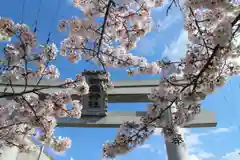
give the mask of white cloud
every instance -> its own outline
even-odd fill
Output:
[[[162,20],[158,20],[158,21],[154,23],[154,27],[153,30],[156,31],[162,31],[166,29],[175,23],[176,23],[176,21],[181,19],[181,14],[171,14],[167,16],[165,16],[167,17]]]
[[[194,146],[202,144],[202,141],[200,139],[201,137],[206,136],[213,134],[227,133],[230,132],[234,131],[236,127],[232,126],[233,127],[225,128],[217,128],[213,130],[208,132],[198,133],[192,133],[190,129],[180,128],[182,130],[180,131],[184,133],[184,138],[189,148],[196,147]],[[162,136],[161,130],[163,129],[160,128],[156,128],[153,135],[158,136]]]
[[[218,128],[212,131],[213,134],[223,133],[227,133],[236,131],[238,128],[237,126],[232,126],[228,128]]]
[[[232,132],[235,128],[236,127],[232,127],[228,128],[217,128],[211,131],[203,133],[198,133],[184,132],[185,134],[184,138],[188,148],[188,151],[191,153],[206,153],[200,149],[199,146],[200,145],[204,143],[201,141],[201,137],[205,136],[209,136],[213,134],[217,134],[224,133]]]
[[[186,54],[188,41],[188,35],[186,31],[182,30],[178,39],[170,44],[169,46],[165,47],[165,49],[163,53],[163,57],[167,56],[170,60],[179,60],[179,59],[184,57]]]
[[[232,126],[234,127],[224,128],[217,128],[211,131],[203,133],[191,133],[188,129],[188,132],[185,132],[185,136],[184,136],[186,144],[187,144],[188,150],[191,154],[189,157],[190,160],[200,160],[214,158],[215,156],[214,154],[206,152],[202,149],[201,148],[199,145],[203,144],[202,140],[201,142],[201,137],[224,133],[228,133],[234,131],[236,127]],[[240,150],[235,150],[237,151],[226,154],[223,158],[222,156],[222,160],[239,160],[240,156],[239,154]]]
[[[235,151],[228,153],[221,158],[221,160],[239,160],[240,158],[240,149],[235,149]]]
[[[200,148],[199,144],[200,145],[204,144],[203,143],[200,138],[203,136],[205,136],[209,134],[207,133],[189,133],[184,136],[185,142],[187,146],[189,154],[190,153],[198,153],[203,152]]]
[[[210,153],[205,153],[203,154],[193,154],[189,155],[189,158],[188,156],[189,160],[201,160],[206,159],[213,158],[216,156]]]
[[[155,54],[155,49],[157,45],[156,42],[157,44],[157,40],[153,38],[148,37],[144,37],[140,39],[137,44],[136,50],[138,55],[147,56],[151,56]]]
[[[216,134],[227,133],[232,131],[237,127],[231,127],[227,128],[217,128],[211,131],[203,133],[192,133],[188,130],[184,132],[185,134],[184,138],[187,145],[188,151],[191,155],[189,155],[189,159],[192,160],[200,160],[214,158],[215,156],[214,154],[210,153],[204,151],[200,145],[204,144],[203,143],[201,140],[201,137],[206,136],[208,136]],[[223,159],[226,160],[230,160],[230,159]],[[231,160],[235,160],[236,159],[232,159]]]
[[[186,142],[188,147],[190,148],[203,143],[201,141],[200,139],[200,136],[204,135],[202,134],[190,134],[185,136],[184,137],[184,138]]]
[[[181,128],[181,132],[185,133],[184,134],[185,143],[187,144],[188,152],[190,153],[189,158],[189,160],[201,160],[205,159],[214,158],[215,156],[214,154],[210,153],[209,153],[201,149],[199,145],[203,144],[202,140],[201,142],[201,137],[204,136],[208,136],[206,135],[221,133],[229,131],[231,129],[219,128],[210,132],[202,133],[191,133],[191,131],[192,130],[188,129]],[[159,128],[155,129],[154,135],[158,135],[157,136],[161,135],[161,130],[162,129]],[[164,145],[164,151],[166,151],[166,147]]]
[[[189,155],[188,159],[189,157],[189,160],[201,160],[195,155]]]
[[[153,10],[153,15],[155,15],[156,15],[156,18],[154,18],[154,26],[153,31],[162,31],[169,27],[178,21],[181,21],[183,19],[183,15],[179,7],[177,7],[174,5],[173,4],[171,8],[168,12],[168,16],[164,16],[166,17],[163,19],[159,19],[158,16],[160,14],[165,14],[167,13],[167,9],[169,6],[170,5],[169,0],[165,0],[163,6],[159,8]],[[181,5],[182,7],[185,0],[179,0],[180,7]]]
[[[70,160],[74,160],[71,156]]]
[[[232,132],[236,130],[236,126],[232,126],[232,127],[227,128],[221,127],[223,128],[219,128],[213,129],[207,132],[197,133],[195,133],[191,132],[191,129],[183,129],[185,142],[187,145],[189,155],[188,159],[191,160],[208,160],[215,158],[216,156],[212,153],[205,151],[202,145],[205,143],[202,140],[203,137],[210,136],[214,136]],[[233,152],[227,153],[226,155],[218,159],[225,160],[239,160],[240,158],[240,149],[237,149]],[[155,129],[154,135],[159,136],[161,135],[162,136],[161,132],[161,128],[156,128],[158,129]],[[166,148],[164,144],[164,152],[166,152]]]
[[[183,129],[182,127],[182,132],[184,132],[184,137],[186,145],[187,143],[188,152],[190,153],[194,153],[194,154],[198,153],[199,154],[198,156],[203,158],[205,155],[205,159],[208,156],[213,156],[213,154],[209,153],[204,152],[206,151],[201,150],[199,145],[202,145],[203,143],[201,139],[204,136],[209,136],[213,134],[227,133],[232,131],[236,128],[235,127],[231,127],[229,128],[217,128],[211,131],[203,133],[191,133],[190,129]],[[162,136],[161,130],[163,130],[160,128],[156,128],[153,135],[158,136]]]
[[[231,132],[232,128],[217,128],[217,129],[213,131],[211,132],[216,134],[217,133],[222,133]]]
[[[162,151],[158,149],[154,148],[155,147],[150,144],[144,144],[144,145],[137,147],[140,149],[146,149],[153,153],[158,155],[162,153]]]
[[[151,148],[151,145],[149,144],[144,144],[138,147],[139,148],[146,149]]]
[[[208,153],[203,151],[199,153],[198,152],[197,156],[202,159],[207,159],[216,157],[215,156],[215,155],[211,153]]]

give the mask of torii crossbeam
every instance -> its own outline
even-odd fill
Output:
[[[129,103],[146,102],[150,102],[148,96],[151,92],[152,88],[159,86],[159,80],[148,80],[126,81],[117,81],[113,82],[114,88],[108,89],[105,92],[101,87],[101,83],[97,80],[101,79],[101,72],[86,72],[85,75],[87,77],[87,81],[90,87],[91,91],[89,94],[82,98],[73,90],[71,90],[73,100],[77,100],[82,99],[84,104],[82,117],[80,119],[68,118],[63,118],[58,120],[58,127],[87,127],[110,128],[120,127],[119,126],[126,121],[133,120],[140,124],[140,118],[146,114],[146,112],[107,112],[107,104],[105,98],[107,97],[109,103]],[[48,93],[65,90],[62,88],[58,87],[65,82],[61,80],[54,80],[41,81],[36,87],[37,81],[29,80],[26,89],[24,81],[19,81],[12,84],[15,94],[21,93],[25,89],[25,92],[31,91],[34,88],[42,88],[41,92]],[[195,119],[183,125],[187,128],[200,127],[214,127],[217,125],[215,112],[204,110],[200,114],[195,117]],[[169,160],[187,160],[185,147],[181,145],[176,145],[166,142],[166,146]],[[4,94],[12,94],[12,89],[10,86],[6,89],[6,84],[0,83],[0,97]],[[6,103],[12,98],[10,97],[6,98],[0,98],[0,104]],[[96,99],[96,94],[98,96]],[[162,126],[157,126],[160,128]]]
[[[159,82],[158,80],[145,80],[141,81],[141,80],[132,81],[119,81],[113,82],[114,88],[107,90],[108,100],[109,103],[129,103],[146,102],[150,102],[147,96],[151,91],[151,89],[158,86]],[[139,111],[134,112],[107,112],[106,116],[88,115],[83,115],[81,119],[67,118],[60,119],[58,122],[58,127],[91,127],[112,128],[119,127],[123,122],[131,120],[135,120],[136,122],[140,122],[140,117],[144,116],[147,113]],[[197,115],[195,119],[188,123],[183,126],[187,128],[200,127],[215,127],[217,123],[216,122],[216,117],[215,112],[204,110],[198,115]],[[30,91],[34,88],[50,88],[41,90],[41,92],[46,92],[46,93],[59,91],[65,89],[54,87],[65,82],[61,80],[55,81],[57,80],[53,81],[43,81],[38,85],[36,86],[37,81],[29,81],[25,92]],[[12,84],[15,93],[21,93],[24,89],[24,82],[20,81]],[[2,93],[7,85],[0,84],[0,93],[5,94],[13,93],[11,87],[8,87],[5,93]],[[73,90],[72,98],[76,100],[81,99]],[[0,98],[0,103],[3,104],[4,102],[7,103],[9,98]]]

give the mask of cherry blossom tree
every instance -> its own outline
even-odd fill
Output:
[[[119,154],[123,154],[128,152],[140,145],[144,143],[147,138],[152,134],[157,124],[163,127],[162,131],[166,139],[174,143],[182,143],[181,135],[176,128],[193,119],[195,115],[199,113],[201,109],[200,102],[209,94],[213,92],[218,87],[222,87],[229,77],[240,73],[240,63],[239,59],[240,49],[239,39],[240,25],[240,10],[239,5],[230,2],[226,0],[212,0],[208,1],[198,0],[186,0],[182,9],[184,16],[184,27],[188,34],[189,41],[188,48],[185,58],[179,61],[173,62],[169,61],[160,63],[160,68],[171,67],[176,69],[172,69],[168,76],[161,79],[159,87],[153,90],[149,97],[154,102],[148,106],[147,116],[141,118],[141,125],[134,122],[125,122],[120,128],[114,142],[107,142],[103,147],[104,156],[109,157],[114,157]],[[164,113],[174,107],[174,111],[171,110],[171,118],[167,121]],[[177,4],[177,1],[173,1],[170,5]],[[200,9],[202,12],[194,12]]]
[[[130,52],[136,45],[137,41],[143,36],[150,32],[152,27],[151,9],[155,7],[161,7],[164,1],[158,0],[146,0],[124,1],[102,0],[103,1],[85,0],[75,0],[74,5],[80,9],[87,17],[84,19],[75,17],[70,20],[63,20],[59,27],[60,31],[67,31],[70,35],[63,41],[61,51],[62,55],[68,57],[70,61],[75,61],[88,58],[104,66],[121,67],[131,67],[128,71],[130,75],[141,74],[158,74],[162,72],[167,68],[171,68],[167,76],[161,79],[159,87],[153,90],[149,97],[154,102],[148,106],[147,116],[141,118],[141,125],[134,122],[126,122],[120,128],[115,140],[112,142],[107,142],[103,147],[103,155],[107,157],[114,157],[119,154],[127,153],[139,145],[143,144],[148,137],[152,134],[156,126],[162,126],[164,135],[168,140],[174,143],[181,143],[181,137],[176,128],[193,119],[195,115],[199,113],[201,109],[200,103],[206,96],[225,83],[229,76],[236,75],[239,73],[239,44],[235,42],[238,37],[240,25],[239,23],[240,15],[239,5],[227,0],[212,0],[208,1],[200,0],[186,0],[182,7],[177,0],[171,0],[167,13],[173,4],[181,8],[184,18],[184,27],[188,34],[189,41],[188,48],[185,58],[181,60],[173,62],[164,60],[150,63],[143,57],[133,56]],[[170,120],[166,120],[165,112],[174,107],[176,111],[172,111]],[[96,19],[103,20],[99,24]]]
[[[57,124],[56,118],[69,116],[71,117],[80,118],[82,106],[81,102],[71,99],[71,94],[67,92],[59,92],[46,94],[40,91],[49,87],[42,88],[36,87],[27,90],[28,84],[31,80],[37,81],[35,87],[39,84],[42,79],[58,79],[60,74],[56,66],[52,65],[51,62],[56,59],[58,50],[54,43],[43,45],[38,45],[36,42],[36,33],[31,31],[27,25],[15,23],[10,19],[6,18],[0,18],[0,34],[4,37],[15,37],[18,39],[8,44],[4,48],[4,57],[1,61],[1,85],[5,87],[5,91],[1,93],[0,98],[10,98],[13,100],[0,106],[0,146],[15,146],[25,152],[34,149],[31,142],[26,137],[32,136],[36,134],[35,128],[38,127],[40,131],[41,129],[40,140],[43,144],[50,146],[56,151],[61,152],[65,150],[71,146],[71,140],[66,137],[54,137],[54,129]],[[77,75],[75,80],[68,78],[64,84],[56,86],[60,88],[71,88],[76,90],[81,95],[88,94],[88,86],[83,76]],[[24,81],[23,90],[15,93],[14,82]],[[66,104],[72,104],[71,109],[67,109]],[[12,93],[6,93],[9,87]],[[38,50],[40,52],[34,52],[34,50]],[[30,68],[37,68],[34,70]]]
[[[181,143],[182,140],[177,128],[190,120],[201,111],[200,101],[217,88],[223,86],[229,77],[240,73],[240,63],[239,59],[240,51],[239,39],[240,25],[240,6],[227,0],[186,0],[182,7],[177,0],[171,0],[168,10],[174,5],[178,6],[184,15],[184,27],[188,34],[189,41],[188,48],[185,58],[178,61],[171,61],[161,60],[154,62],[148,62],[146,58],[131,54],[131,50],[135,48],[137,41],[151,31],[153,24],[151,16],[151,9],[162,6],[164,0],[74,0],[74,6],[78,8],[84,13],[85,17],[74,17],[69,20],[62,20],[59,24],[59,31],[68,33],[68,37],[61,42],[60,54],[67,57],[71,63],[76,63],[80,60],[91,60],[98,64],[105,70],[109,67],[128,68],[127,72],[131,75],[142,74],[160,74],[167,68],[169,73],[160,80],[159,87],[155,88],[149,96],[153,103],[147,106],[147,115],[141,118],[141,123],[129,122],[122,124],[113,142],[106,142],[103,146],[103,156],[111,158],[128,152],[140,145],[152,134],[156,126],[162,126],[165,138],[174,143]],[[46,94],[41,93],[42,88],[35,88],[30,91],[26,90],[28,79],[37,79],[39,83],[44,78],[53,79],[59,77],[59,70],[50,63],[56,58],[57,51],[56,44],[36,45],[36,36],[25,24],[16,24],[9,19],[2,18],[0,22],[0,32],[3,37],[17,36],[18,40],[7,45],[4,50],[5,59],[1,64],[4,68],[1,77],[3,83],[12,88],[12,94],[1,94],[0,98],[12,96],[13,102],[6,105],[1,105],[1,122],[0,127],[1,144],[18,146],[21,150],[26,151],[30,149],[28,144],[22,140],[22,136],[34,135],[34,126],[39,126],[43,132],[41,136],[42,142],[53,147],[56,151],[63,151],[70,146],[70,139],[54,137],[53,131],[56,126],[56,118],[67,116],[80,118],[81,114],[81,102],[71,100],[71,93],[65,92]],[[75,80],[69,79],[63,84],[57,87],[64,88],[72,88],[78,91],[81,96],[88,92],[88,87],[83,76],[77,75]],[[23,79],[26,87],[21,93],[15,93],[12,83]],[[171,119],[166,121],[165,112],[174,107],[176,109],[171,112]],[[33,53],[32,50],[37,47],[41,49],[39,53]],[[72,102],[72,107],[69,111],[65,105]],[[36,66],[36,70],[29,69],[30,63]]]

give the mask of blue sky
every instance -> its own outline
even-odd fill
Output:
[[[238,97],[240,82],[240,77],[234,77],[222,88],[217,90],[214,94],[210,95],[202,104],[204,108],[216,111],[217,115],[218,125],[216,128],[185,129],[185,137],[189,152],[190,160],[239,160],[240,145],[239,132],[240,109],[238,105],[240,101]],[[59,46],[60,42],[66,35],[57,31],[56,26],[60,19],[65,18],[69,19],[72,16],[81,15],[80,11],[76,9],[71,5],[70,0],[42,0],[41,9],[38,17],[37,16],[40,0],[1,0],[0,11],[0,16],[5,17],[10,17],[17,21],[22,21],[32,27],[35,22],[36,18],[38,18],[38,40],[41,43],[45,43],[49,32],[53,32],[50,40]],[[184,56],[185,45],[187,42],[187,35],[183,30],[183,19],[178,9],[173,9],[166,18],[166,6],[160,9],[154,9],[153,14],[154,21],[159,26],[159,30],[148,34],[145,38],[141,39],[137,47],[133,52],[139,55],[145,56],[151,61],[156,60],[167,55],[172,59],[177,59]],[[101,160],[101,148],[103,143],[107,140],[112,140],[116,134],[117,129],[98,129],[76,128],[56,128],[56,135],[69,136],[73,141],[72,148],[62,155],[54,155],[55,160],[84,160],[88,159],[93,160]],[[166,156],[165,151],[164,142],[162,137],[157,130],[155,134],[141,147],[124,156],[117,157],[116,160],[154,160],[165,159]],[[60,68],[61,78],[72,77],[85,69],[96,69],[97,66],[84,62],[76,64],[69,65],[68,61],[63,57],[59,56],[55,64]],[[141,111],[145,110],[146,103],[141,103],[137,104],[109,104],[109,111]],[[129,77],[124,70],[111,69],[112,80],[141,79],[155,79],[160,76],[143,76]],[[24,13],[22,11],[23,1],[26,1]],[[58,1],[60,1],[60,7],[58,13],[57,10]]]

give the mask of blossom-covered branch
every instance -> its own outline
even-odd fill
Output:
[[[61,50],[61,54],[68,57],[71,62],[77,62],[78,60],[85,59],[94,61],[102,66],[111,67],[118,67],[122,68],[126,67],[130,67],[129,74],[157,74],[161,72],[159,64],[155,62],[151,63],[147,62],[146,58],[136,56],[130,53],[130,50],[135,48],[138,40],[152,30],[152,24],[151,9],[155,7],[159,7],[163,4],[163,0],[157,0],[153,1],[149,0],[130,0],[126,1],[104,0],[99,1],[93,0],[74,0],[74,6],[80,9],[85,14],[86,18],[82,18],[74,17],[70,20],[62,20],[59,25],[59,31],[68,31],[69,35],[62,43]]]
[[[185,58],[178,63],[167,62],[176,68],[169,73],[168,77],[161,79],[159,87],[153,90],[149,97],[154,102],[148,106],[147,116],[141,118],[141,124],[137,124],[133,122],[127,122],[122,125],[113,143],[107,142],[103,147],[104,156],[109,157],[114,157],[119,154],[127,153],[139,145],[143,144],[148,137],[152,134],[156,126],[162,126],[164,135],[170,142],[179,143],[182,141],[181,136],[178,132],[177,127],[181,126],[194,118],[194,116],[200,112],[200,103],[206,96],[214,91],[218,87],[223,86],[229,76],[236,75],[240,73],[239,49],[240,45],[236,43],[234,39],[239,32],[240,17],[240,8],[236,5],[232,4],[227,1],[220,1],[216,0],[210,1],[198,1],[186,0],[184,8],[185,23],[184,25],[185,29],[188,33],[189,40],[188,49]],[[171,115],[170,119],[166,119],[166,111],[170,111]],[[194,11],[199,8],[204,10],[198,13]]]
[[[54,137],[54,129],[56,126],[57,118],[69,116],[70,117],[80,118],[81,116],[82,105],[80,101],[73,101],[71,98],[71,93],[61,91],[56,93],[42,93],[41,90],[50,88],[48,87],[38,87],[42,79],[58,79],[60,74],[58,70],[51,62],[56,59],[58,50],[55,43],[38,46],[36,42],[36,36],[26,24],[15,24],[12,20],[5,18],[0,18],[0,34],[4,37],[17,37],[17,41],[12,41],[4,47],[4,59],[1,60],[1,72],[0,76],[1,84],[6,89],[1,93],[0,98],[9,98],[13,99],[6,104],[0,104],[0,147],[5,146],[16,146],[22,151],[29,151],[33,149],[30,141],[26,137],[30,137],[36,134],[35,128],[39,127],[42,132],[39,138],[43,144],[52,146],[57,152],[62,152],[71,146],[71,140],[68,138]],[[88,86],[83,76],[77,75],[75,80],[67,79],[65,83],[54,87],[75,89],[81,95],[88,94]],[[16,92],[16,83],[17,81],[25,82],[22,86],[23,90],[20,92]],[[32,90],[27,90],[30,80],[37,81]],[[69,110],[66,106],[67,104],[71,104],[71,108]],[[11,88],[9,92],[8,88]]]

